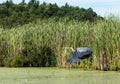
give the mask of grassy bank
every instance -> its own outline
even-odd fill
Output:
[[[52,66],[63,67],[77,67],[87,69],[92,69],[111,70],[115,70],[120,69],[120,60],[119,62],[120,56],[120,28],[120,22],[118,21],[110,21],[112,20],[106,21],[100,21],[93,23],[85,22],[67,21],[66,19],[58,21],[53,20],[55,19],[50,19],[48,20],[39,20],[35,23],[31,23],[27,25],[22,26],[15,28],[9,29],[3,30],[5,29],[0,28],[0,41],[1,43],[0,48],[1,46],[0,55],[0,65],[3,66],[38,66],[42,67],[46,66],[48,67]],[[79,63],[74,66],[70,66],[66,61],[67,57],[68,57],[70,53],[69,49],[66,54],[65,51],[65,47],[69,47],[70,46],[76,48],[82,46],[86,46],[90,47],[93,51],[93,55],[87,60],[83,61],[80,65]]]
[[[62,84],[60,83],[65,84],[119,84],[120,80],[120,73],[118,72],[110,71],[106,72],[100,71],[85,71],[77,69],[66,69],[50,68],[0,68],[0,84],[49,84],[47,83],[52,84]]]

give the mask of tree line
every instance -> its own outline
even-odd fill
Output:
[[[27,3],[25,3],[25,0],[23,0],[18,4],[13,3],[13,1],[11,0],[7,1],[1,4],[0,5],[0,26],[6,28],[12,28],[10,27],[26,24],[33,21],[36,21],[36,19],[41,19],[52,18],[56,18],[54,19],[59,20],[59,18],[62,18],[67,17],[69,21],[70,20],[84,21],[88,21],[92,22],[96,20],[97,19],[102,19],[104,18],[96,14],[96,12],[94,12],[92,8],[87,8],[89,9],[82,8],[71,6],[66,3],[65,5],[60,7],[60,5],[59,7],[56,3],[54,4],[42,2],[44,3],[40,4],[41,3],[37,0],[31,0]]]

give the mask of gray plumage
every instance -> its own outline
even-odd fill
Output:
[[[87,58],[92,54],[92,50],[90,48],[86,47],[79,47],[81,48],[77,48],[70,56],[67,61],[71,64],[73,64],[77,62],[81,62],[83,60]]]

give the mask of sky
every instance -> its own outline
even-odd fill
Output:
[[[44,2],[49,3],[57,3],[58,6],[66,5],[64,4],[67,3],[72,6],[79,6],[81,8],[87,8],[85,9],[90,8],[91,8],[99,15],[105,17],[109,15],[110,13],[115,15],[119,17],[120,17],[120,0],[39,0],[40,2],[40,4]],[[23,1],[21,0],[12,0],[13,2],[17,4]],[[0,0],[0,3],[2,3],[6,1],[7,0]],[[29,2],[29,0],[24,0],[27,2],[25,3]]]

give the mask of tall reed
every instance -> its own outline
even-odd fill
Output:
[[[49,20],[39,20],[35,23],[31,23],[26,25],[17,27],[18,28],[7,29],[5,30],[1,28],[0,31],[0,38],[1,46],[0,44],[1,49],[0,52],[1,56],[0,63],[1,66],[48,66],[67,67],[72,67],[88,69],[92,69],[111,70],[115,70],[120,69],[120,37],[120,22],[118,21],[114,21],[110,20],[106,21],[98,21],[94,23],[85,22],[67,21],[66,19],[58,21],[56,21],[52,19],[47,19]],[[73,47],[74,49],[82,46],[86,46],[90,47],[93,51],[93,55],[88,59],[80,63],[78,63],[74,66],[69,65],[66,60],[71,53],[71,51],[69,50],[65,51],[65,47]]]

